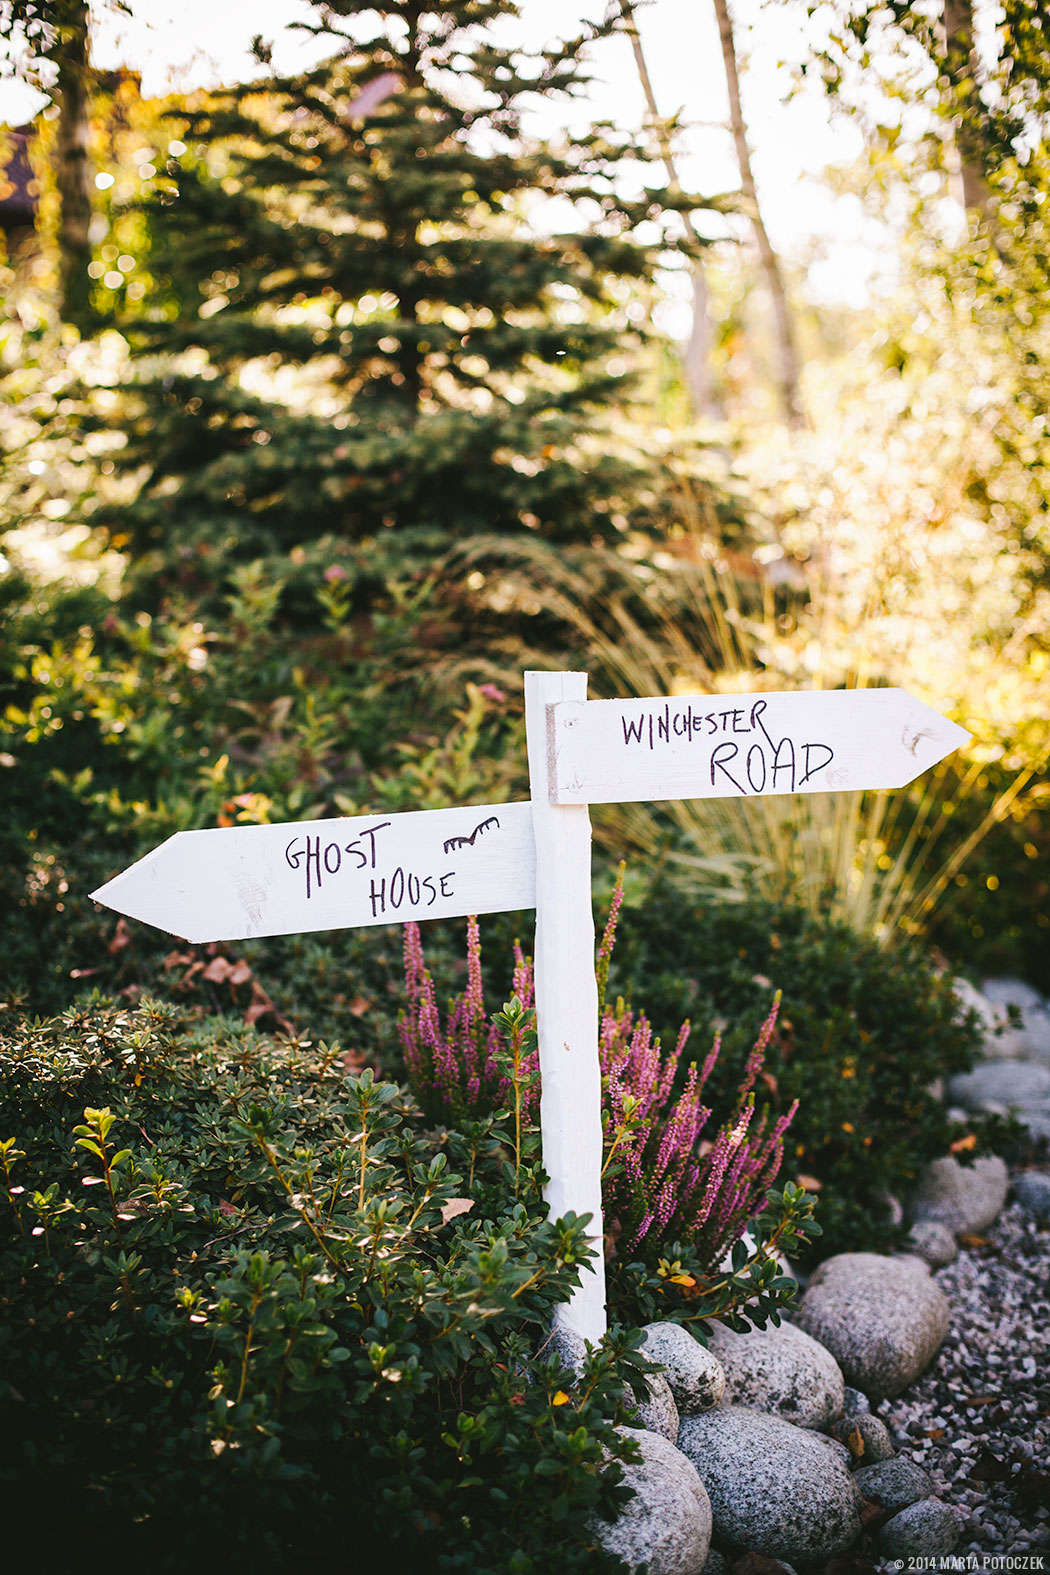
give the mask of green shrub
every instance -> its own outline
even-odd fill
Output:
[[[37,1569],[69,1568],[73,1547],[119,1547],[122,1562],[148,1556],[159,1569],[183,1568],[188,1557],[283,1570],[320,1556],[391,1557],[403,1568],[522,1572],[545,1569],[552,1534],[564,1570],[612,1569],[587,1536],[586,1515],[622,1500],[617,1463],[632,1452],[609,1422],[629,1415],[633,1337],[613,1333],[576,1379],[554,1358],[539,1356],[554,1308],[577,1282],[586,1252],[580,1220],[548,1221],[530,1169],[515,1200],[503,1185],[501,1148],[446,1132],[429,1141],[396,1086],[345,1074],[338,1046],[264,1039],[231,1017],[186,1026],[171,1008],[145,1003],[131,1010],[97,1000],[54,1020],[10,1026],[0,1041],[2,1357],[3,1481],[11,1537],[34,1549]],[[64,1543],[56,1496],[74,1535]]]
[[[645,1002],[654,1027],[667,1039],[688,1016],[701,1043],[721,1027],[725,1049],[709,1083],[711,1101],[730,1102],[735,1074],[774,987],[783,991],[782,1011],[760,1081],[777,1109],[799,1100],[785,1151],[784,1173],[820,1187],[821,1254],[866,1248],[884,1250],[894,1240],[886,1194],[904,1198],[925,1162],[946,1152],[954,1136],[941,1101],[930,1091],[933,1080],[971,1067],[980,1040],[973,1022],[959,1021],[949,976],[937,976],[919,950],[903,946],[888,952],[839,923],[817,921],[798,908],[754,903],[698,906],[665,881],[654,886],[642,908],[624,910],[615,965],[616,988]]]

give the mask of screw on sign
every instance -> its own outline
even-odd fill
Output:
[[[195,943],[536,908],[535,981],[541,1079],[541,1128],[550,1212],[591,1215],[592,1271],[558,1315],[560,1322],[592,1342],[606,1332],[601,1216],[602,1141],[588,803],[699,797],[761,797],[775,794],[902,787],[970,738],[970,734],[900,689],[586,701],[587,674],[529,672],[524,675],[531,801],[277,825],[235,827],[179,833],[92,894],[96,901]]]

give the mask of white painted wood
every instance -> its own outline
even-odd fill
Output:
[[[563,805],[689,798],[739,797],[901,787],[970,739],[970,734],[903,690],[886,688],[844,691],[808,691],[557,703],[553,712],[553,802]]]
[[[98,902],[192,942],[227,940],[533,908],[536,885],[532,806],[528,801],[260,826],[231,827],[178,833],[90,895]]]
[[[551,708],[556,701],[585,702],[587,674],[527,672],[525,676],[526,725],[537,865],[535,967],[537,1017],[541,1079],[541,1122],[544,1166],[550,1179],[545,1194],[554,1218],[570,1210],[593,1215],[589,1235],[598,1257],[570,1302],[558,1308],[557,1321],[590,1341],[597,1341],[607,1332],[601,1196],[602,1145],[600,1068],[598,1058],[598,1012],[591,891],[591,829],[587,808],[551,805]]]

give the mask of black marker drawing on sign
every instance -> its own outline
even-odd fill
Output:
[[[624,747],[633,753],[632,745],[651,751],[682,741],[700,748],[712,741],[707,763],[712,789],[725,791],[725,782],[740,796],[759,796],[767,792],[799,791],[835,760],[835,749],[823,742],[797,740],[789,733],[778,739],[771,732],[766,720],[770,709],[766,699],[753,700],[749,706],[726,706],[712,711],[705,708],[716,703],[711,696],[699,701],[686,698],[635,716],[620,716]],[[581,791],[578,778],[568,784],[572,791]],[[729,735],[746,735],[740,744]]]
[[[927,728],[921,729],[915,729],[906,725],[902,731],[902,743],[913,756],[917,756],[917,749],[920,742],[924,739],[936,740],[936,736],[932,729]]]
[[[478,836],[493,827],[499,828],[500,823],[498,817],[492,816],[477,825],[470,836],[457,836],[446,840],[442,846],[446,854],[466,846],[473,846]]]

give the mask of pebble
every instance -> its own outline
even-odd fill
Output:
[[[930,1495],[933,1484],[927,1472],[908,1458],[893,1458],[862,1467],[855,1472],[854,1479],[864,1498],[892,1512],[896,1512]]]
[[[954,1552],[960,1539],[962,1524],[960,1515],[950,1506],[935,1498],[926,1498],[906,1507],[883,1525],[878,1536],[879,1549],[884,1557],[896,1559],[946,1557]]]
[[[866,1395],[861,1391],[848,1385],[844,1387],[843,1410],[845,1417],[851,1417],[870,1413],[871,1405]]]
[[[954,1263],[936,1272],[934,1278],[952,1302],[952,1328],[933,1365],[901,1396],[878,1407],[899,1451],[929,1473],[937,1494],[962,1515],[960,1557],[972,1554],[984,1564],[993,1554],[1042,1553],[1050,1570],[1050,1522],[1041,1503],[1048,1502],[1050,1445],[1050,1235],[1017,1203],[1012,1203],[986,1232],[987,1245],[962,1249]]]
[[[1028,1170],[1016,1175],[1013,1180],[1013,1189],[1015,1197],[1022,1207],[1042,1225],[1050,1224],[1050,1175],[1038,1170]]]
[[[957,1254],[958,1249],[954,1234],[947,1226],[935,1220],[929,1219],[916,1222],[911,1228],[905,1244],[906,1250],[925,1261],[932,1268],[942,1267],[953,1261]]]
[[[842,1419],[832,1427],[833,1436],[847,1447],[854,1464],[861,1466],[871,1465],[891,1459],[895,1453],[892,1439],[884,1423],[876,1415],[860,1414]]]

